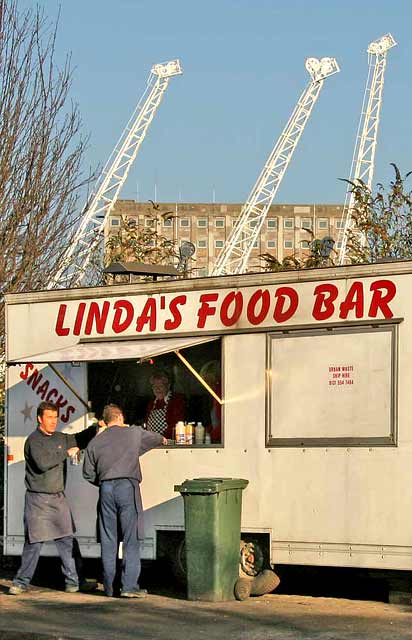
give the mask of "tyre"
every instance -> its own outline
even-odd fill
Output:
[[[245,539],[247,538],[241,540],[240,545],[240,551],[239,574],[240,577],[247,577],[251,578],[255,577],[264,569],[265,563],[264,553],[260,544],[256,539]]]

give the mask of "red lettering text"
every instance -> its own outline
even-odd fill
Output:
[[[132,303],[127,300],[117,300],[114,304],[114,308],[115,312],[113,321],[112,326],[114,333],[119,334],[126,330],[130,325],[133,319],[134,311]],[[124,318],[122,317],[124,314]]]
[[[231,292],[224,297],[220,310],[220,318],[223,325],[227,327],[232,326],[237,323],[239,319],[243,309],[243,297],[242,292],[238,291],[239,292]],[[229,308],[233,305],[232,313],[229,316]]]
[[[67,405],[67,401],[64,397],[61,393],[55,403],[58,409],[60,415],[60,409],[62,409]]]
[[[20,372],[20,378],[23,380],[27,380],[29,373],[33,368],[35,366],[31,363],[26,363],[24,370]]]
[[[96,333],[103,334],[104,332],[110,305],[109,301],[104,301],[100,310],[98,302],[91,302],[90,305],[87,316],[85,328],[85,335],[91,335],[93,328],[94,323],[96,328]]]
[[[388,304],[394,297],[396,293],[396,285],[392,281],[386,280],[379,280],[371,283],[370,289],[373,293],[373,294],[369,310],[369,317],[377,317],[378,310],[380,310],[386,320],[393,317],[393,313]],[[387,290],[384,296],[383,290]]]
[[[156,300],[153,298],[148,298],[145,304],[141,315],[137,318],[136,330],[139,334],[141,332],[146,324],[149,324],[149,330],[153,332],[156,330],[156,322],[157,318],[156,309]]]
[[[74,335],[80,335],[83,319],[85,313],[86,305],[84,302],[80,303],[77,311],[76,316],[73,332]]]
[[[338,295],[338,288],[332,284],[325,283],[317,286],[314,291],[314,295],[316,296],[312,312],[312,316],[317,320],[325,320],[331,317],[334,312],[334,302]]]
[[[64,321],[67,308],[67,304],[61,304],[59,308],[58,314],[56,322],[55,331],[58,336],[67,336],[70,332],[69,328],[63,326]]]
[[[354,282],[351,286],[348,292],[344,301],[340,305],[340,312],[339,317],[342,319],[347,319],[348,315],[351,310],[355,309],[355,318],[362,318],[364,313],[364,303],[363,282]]]
[[[175,329],[179,327],[182,321],[182,316],[178,306],[186,304],[187,299],[187,295],[181,295],[172,299],[169,304],[169,309],[172,315],[172,319],[167,319],[164,324],[164,327],[167,331]]]
[[[276,301],[273,318],[277,323],[281,323],[290,319],[294,314],[298,308],[299,300],[298,293],[293,289],[289,287],[279,287],[275,292]],[[288,300],[289,304],[285,310],[285,305]]]
[[[60,416],[60,420],[64,423],[68,423],[70,419],[70,415],[74,413],[76,408],[70,405],[68,407],[67,405],[66,412],[62,415]]]
[[[42,385],[38,387],[37,392],[38,395],[41,396],[42,400],[44,400],[47,393],[49,389],[50,384],[48,380],[47,381],[46,379]]]
[[[210,302],[217,302],[219,293],[209,293],[207,294],[202,294],[199,298],[201,305],[198,311],[198,319],[197,328],[204,328],[208,317],[216,314],[216,308],[209,305]]]
[[[46,397],[46,401],[49,402],[53,402],[53,397],[57,397],[59,394],[58,390],[54,388],[52,388],[48,393]]]
[[[269,311],[270,305],[270,295],[268,290],[263,290],[259,289],[252,295],[247,306],[247,317],[249,322],[253,325],[257,325],[264,321]],[[260,310],[256,313],[256,306],[260,304]]]
[[[36,367],[27,380],[27,384],[32,387],[33,390],[36,390],[36,388],[39,383],[43,378],[43,375],[39,372],[37,368]]]

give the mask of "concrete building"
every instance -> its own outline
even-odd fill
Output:
[[[233,227],[236,223],[241,210],[242,204],[212,203],[159,203],[155,211],[150,203],[130,200],[118,200],[111,214],[106,231],[106,236],[119,231],[122,219],[134,220],[136,225],[157,226],[158,233],[177,242],[177,246],[183,239],[192,242],[197,248],[190,266],[196,276],[204,276],[209,274]],[[281,262],[284,257],[294,255],[300,259],[308,254],[308,249],[312,239],[330,236],[336,241],[335,250],[339,249],[338,237],[342,222],[343,205],[321,204],[273,204],[270,208],[258,241],[253,250],[249,263],[250,268],[260,268],[263,263],[258,254],[271,253]]]

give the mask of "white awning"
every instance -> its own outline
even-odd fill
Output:
[[[29,355],[18,359],[9,361],[8,364],[18,364],[27,362],[38,363],[81,362],[130,360],[142,360],[194,346],[218,339],[218,336],[205,336],[201,337],[145,339],[130,341],[116,341],[80,343],[57,350],[36,354]]]

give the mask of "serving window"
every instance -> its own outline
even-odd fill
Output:
[[[384,324],[379,326],[350,327],[268,334],[267,338],[266,429],[266,446],[272,447],[281,446],[393,446],[397,444],[397,324]]]
[[[108,403],[118,404],[124,410],[126,422],[161,432],[171,441],[175,440],[175,425],[178,420],[195,423],[202,423],[205,429],[205,435],[210,434],[210,444],[222,444],[222,390],[221,386],[222,374],[221,339],[215,339],[201,344],[152,356],[148,355],[138,360],[134,359],[118,360],[110,362],[97,361],[88,363],[88,395],[91,406],[97,417],[101,416],[104,405]],[[162,429],[167,421],[166,432]]]

